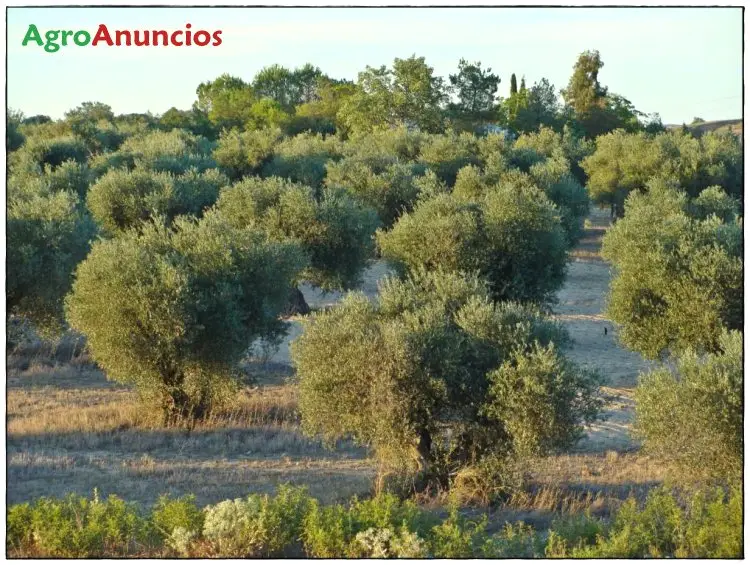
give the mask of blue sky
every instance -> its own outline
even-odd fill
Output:
[[[292,68],[310,61],[332,77],[353,79],[367,65],[390,64],[395,57],[422,56],[444,78],[455,70],[460,57],[489,66],[502,78],[499,93],[507,96],[511,72],[525,77],[528,85],[545,76],[559,89],[566,85],[579,52],[598,48],[605,64],[598,78],[612,91],[627,97],[643,112],[660,112],[664,123],[682,123],[698,116],[708,120],[742,117],[742,13],[740,8],[494,8],[191,8],[8,8],[8,105],[29,115],[46,114],[59,119],[67,110],[87,100],[106,102],[118,113],[150,111],[159,114],[173,106],[188,109],[194,101],[197,84],[227,72],[249,81],[260,68],[275,62]],[[68,47],[49,54],[34,44],[20,46],[29,24],[34,23],[42,32],[53,29],[86,30],[93,33],[101,22],[111,29],[182,29],[189,21],[193,29],[222,30],[222,46],[200,48]]]

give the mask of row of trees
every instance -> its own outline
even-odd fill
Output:
[[[51,332],[67,324],[87,336],[91,354],[112,379],[133,384],[172,421],[203,417],[232,395],[238,362],[256,340],[277,340],[285,328],[279,318],[302,280],[331,291],[355,289],[367,262],[377,254],[392,262],[398,276],[385,284],[375,304],[354,293],[340,306],[311,318],[293,354],[300,383],[303,426],[331,440],[348,435],[372,447],[387,467],[406,460],[408,471],[447,486],[469,467],[497,479],[509,460],[571,444],[598,412],[597,378],[564,358],[565,333],[545,315],[564,279],[567,252],[579,239],[590,203],[584,183],[598,201],[614,203],[622,218],[606,237],[604,253],[618,271],[611,290],[610,317],[622,327],[622,341],[649,356],[678,353],[696,379],[713,379],[711,403],[701,391],[691,401],[705,407],[705,421],[720,408],[730,416],[725,428],[707,427],[704,445],[726,446],[734,462],[737,379],[727,355],[736,355],[736,330],[741,328],[741,222],[737,198],[742,185],[740,144],[733,138],[709,133],[697,140],[681,132],[645,133],[627,103],[598,84],[599,56],[584,52],[564,95],[567,106],[547,113],[549,125],[516,137],[442,131],[448,120],[471,122],[474,113],[506,111],[520,121],[537,94],[554,99],[550,85],[514,88],[508,105],[491,107],[497,76],[463,60],[449,82],[459,91],[458,102],[446,106],[444,82],[418,57],[395,61],[393,69],[367,69],[356,85],[332,81],[312,67],[290,72],[275,67],[248,84],[228,76],[200,86],[197,107],[170,126],[143,115],[115,116],[107,105],[87,102],[58,121],[12,116],[8,136],[8,308]],[[340,135],[306,132],[290,135],[289,121],[251,121],[260,107],[288,116],[328,119]],[[668,426],[654,402],[668,398],[644,387],[638,416],[651,446]],[[704,355],[717,356],[709,371],[701,369]],[[667,374],[654,379],[666,391]],[[586,139],[611,127],[617,131]]]
[[[582,161],[592,198],[614,204],[620,218],[604,237],[602,255],[615,267],[608,303],[608,317],[620,326],[619,338],[623,344],[650,359],[670,360],[660,368],[641,376],[636,393],[636,429],[649,452],[672,464],[681,476],[691,479],[739,480],[742,473],[742,429],[743,407],[742,338],[744,306],[743,285],[742,152],[739,140],[731,135],[708,134],[697,139],[678,131],[653,135],[616,131],[596,138],[596,150]]]
[[[589,202],[568,158],[582,149],[579,141],[548,129],[510,141],[504,135],[438,134],[398,127],[342,138],[309,133],[287,136],[279,129],[231,130],[214,141],[184,130],[120,129],[104,105],[88,104],[70,112],[65,122],[28,123],[19,128],[26,141],[11,154],[9,184],[9,265],[10,310],[50,329],[66,323],[86,336],[90,354],[112,379],[133,385],[172,422],[204,417],[233,394],[238,363],[256,340],[277,340],[285,328],[280,317],[297,285],[304,280],[326,290],[355,289],[367,263],[377,253],[393,262],[400,276],[387,282],[376,306],[354,293],[330,313],[313,316],[294,354],[300,380],[302,421],[306,431],[331,439],[349,434],[371,446],[388,466],[417,448],[408,470],[445,485],[469,464],[499,471],[508,460],[571,444],[598,412],[597,378],[564,358],[565,332],[544,313],[563,280],[568,250],[579,237]],[[59,277],[44,276],[43,269],[54,261]],[[121,137],[102,135],[112,127]]]
[[[630,131],[657,131],[663,129],[657,114],[648,116],[636,110],[626,98],[610,92],[599,82],[598,73],[604,65],[597,50],[580,54],[567,87],[558,91],[545,77],[527,88],[523,78],[518,89],[515,73],[511,76],[509,96],[498,96],[501,77],[479,62],[459,61],[457,71],[446,79],[437,76],[423,57],[396,58],[390,66],[368,67],[353,81],[333,79],[311,64],[292,70],[279,65],[266,66],[249,82],[227,74],[198,85],[196,102],[190,110],[170,109],[158,118],[149,114],[133,114],[114,117],[104,105],[84,105],[66,116],[80,135],[94,135],[95,124],[111,124],[110,131],[137,124],[169,130],[182,129],[214,140],[225,130],[253,131],[276,126],[290,136],[303,131],[349,135],[406,124],[426,132],[439,133],[452,129],[459,131],[477,131],[497,125],[515,133],[533,132],[549,126],[559,132],[566,126],[591,139],[603,133],[620,128]],[[17,125],[22,119],[11,120],[7,141],[13,148],[19,144]],[[47,116],[34,116],[24,120],[28,125],[49,122]]]

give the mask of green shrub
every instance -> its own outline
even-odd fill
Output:
[[[409,501],[401,501],[393,495],[381,495],[362,501],[355,499],[349,505],[322,506],[302,489],[282,485],[275,496],[253,494],[245,499],[229,500],[198,510],[190,496],[171,501],[163,496],[156,505],[149,520],[143,519],[135,506],[112,496],[102,503],[95,494],[93,501],[73,495],[61,500],[44,498],[33,502],[8,507],[6,546],[10,557],[142,557],[176,555],[191,557],[429,558],[633,558],[656,557],[695,558],[741,558],[743,551],[743,510],[741,485],[728,488],[700,489],[692,493],[659,487],[650,491],[644,504],[628,498],[609,521],[594,520],[587,515],[567,515],[556,518],[546,535],[521,522],[505,525],[497,534],[487,534],[487,515],[469,519],[452,504],[445,520]],[[163,535],[171,527],[172,535]]]
[[[273,241],[291,241],[299,244],[310,258],[310,265],[299,277],[326,290],[352,288],[358,284],[363,270],[373,251],[372,236],[377,226],[377,218],[374,212],[356,202],[343,191],[330,189],[323,189],[318,199],[312,189],[275,177],[264,179],[257,177],[249,177],[234,186],[223,190],[217,204],[217,210],[234,226],[240,228],[252,227],[264,230]]]
[[[456,179],[452,193],[456,198],[466,201],[477,201],[482,199],[499,178],[493,175],[487,175],[478,167],[473,165],[469,165],[459,170]]]
[[[425,538],[437,521],[434,517],[419,510],[413,502],[407,501],[402,502],[392,494],[382,494],[372,499],[360,501],[355,498],[348,508],[341,505],[321,506],[314,500],[304,522],[303,541],[307,555],[315,558],[406,557],[419,557],[426,552]]]
[[[63,298],[71,288],[73,271],[88,252],[91,240],[95,234],[95,225],[88,215],[80,209],[78,198],[71,192],[64,191],[50,194],[43,193],[26,195],[22,198],[16,198],[11,193],[7,216],[7,260],[6,295],[8,312],[28,317],[43,335],[58,333],[62,327],[63,315],[62,304]]]
[[[143,519],[133,504],[129,504],[114,496],[110,496],[106,501],[100,501],[96,495],[93,500],[73,495],[61,500],[41,498],[33,504],[13,507],[9,510],[9,522],[12,526],[8,541],[11,546],[29,549],[46,557],[80,558],[87,557],[113,557],[131,555],[152,542],[151,532],[147,521]]]
[[[447,195],[420,202],[413,212],[403,215],[389,232],[379,231],[376,237],[382,256],[410,269],[441,269],[453,272],[478,272],[487,280],[494,299],[544,303],[551,301],[563,282],[567,257],[567,241],[555,206],[537,189],[499,185],[477,203],[466,203]]]
[[[458,509],[453,507],[447,520],[433,528],[430,534],[430,545],[432,555],[437,558],[447,559],[470,558],[482,557],[485,549],[487,518],[485,514],[478,522],[467,520],[458,513]]]
[[[152,130],[140,135],[131,136],[114,152],[102,154],[92,161],[91,166],[97,176],[107,173],[110,169],[125,166],[130,169],[134,167],[150,171],[171,173],[177,175],[185,173],[190,169],[197,169],[199,173],[217,166],[211,155],[213,150],[213,144],[207,139],[192,134],[184,130],[175,129],[168,132]]]
[[[686,352],[678,359],[675,373],[664,367],[641,376],[636,391],[636,429],[645,441],[645,448],[653,454],[677,465],[681,474],[699,478],[737,478],[741,476],[743,465],[743,397],[742,332],[735,331],[721,335],[718,353],[701,356],[693,352]]]
[[[519,522],[515,524],[506,523],[501,532],[488,538],[482,547],[482,556],[489,559],[505,559],[509,558],[522,559],[531,559],[544,557],[544,542],[531,526]]]
[[[326,175],[326,162],[331,159],[337,159],[340,155],[340,146],[338,140],[334,137],[324,138],[321,134],[315,135],[305,133],[283,140],[275,147],[273,157],[262,168],[261,172],[264,177],[275,176],[285,178],[292,181],[315,188],[321,187]]]
[[[468,165],[479,163],[478,155],[477,138],[471,134],[467,133],[456,134],[449,133],[445,135],[431,135],[427,136],[421,147],[419,161],[436,173],[439,178],[449,186],[453,186],[460,169]]]
[[[692,348],[701,351],[716,351],[723,328],[741,329],[743,324],[742,255],[742,220],[736,217],[726,222],[714,214],[704,220],[690,216],[691,202],[686,195],[663,183],[651,182],[647,194],[634,193],[627,200],[625,218],[617,222],[604,237],[602,255],[614,265],[616,274],[610,285],[608,312],[610,319],[622,326],[619,337],[626,346],[652,359],[668,351],[676,353]]]
[[[33,542],[33,534],[32,527],[33,513],[31,505],[26,503],[9,506],[7,511],[6,524],[6,549],[20,550],[27,549]]]
[[[276,496],[272,498],[267,495],[252,494],[245,500],[239,499],[223,502],[206,508],[203,534],[206,540],[211,543],[216,556],[225,557],[271,557],[281,555],[283,551],[296,542],[302,533],[303,522],[311,504],[311,500],[304,489],[285,486],[281,486]]]
[[[599,539],[606,533],[606,524],[600,520],[593,518],[587,514],[580,515],[567,515],[556,519],[552,524],[543,555],[548,558],[561,558],[570,557],[573,551],[584,551],[585,546],[595,545]]]
[[[427,137],[423,132],[409,130],[405,125],[400,127],[376,129],[370,132],[353,136],[343,147],[342,151],[345,156],[355,156],[359,159],[366,162],[373,157],[377,159],[387,157],[395,158],[400,162],[415,161],[420,153],[422,144],[426,141]]]
[[[186,539],[196,539],[203,531],[204,513],[195,505],[195,498],[192,494],[175,499],[163,495],[158,500],[152,511],[151,520],[158,535],[174,550],[181,554],[186,554],[189,546],[182,542]]]
[[[382,285],[377,305],[360,294],[349,294],[341,304],[304,322],[304,332],[292,345],[292,356],[300,383],[300,409],[303,429],[310,434],[320,434],[328,441],[351,435],[360,444],[370,444],[385,466],[400,466],[446,486],[456,470],[491,456],[543,451],[554,444],[567,445],[576,438],[580,423],[591,420],[597,411],[596,379],[561,359],[559,349],[547,348],[541,354],[537,348],[565,342],[564,330],[532,309],[514,304],[493,304],[478,278],[437,272],[416,274],[406,281],[391,279]],[[516,399],[505,397],[512,383],[527,387],[529,392]]]
[[[416,181],[423,170],[419,165],[398,163],[386,165],[381,172],[376,174],[370,166],[358,160],[345,159],[335,163],[328,163],[327,167],[328,175],[326,181],[327,186],[345,189],[362,202],[376,210],[383,226],[391,226],[402,213],[411,210],[418,197],[420,189]]]
[[[651,491],[643,508],[639,509],[636,500],[631,498],[621,506],[605,534],[599,534],[595,544],[580,545],[564,555],[557,553],[555,557],[592,558],[644,558],[665,557],[688,558],[738,558],[742,556],[742,494],[740,488],[734,487],[727,495],[722,489],[696,492],[686,503],[682,503],[664,487]],[[550,542],[559,543],[559,539],[551,536]]]
[[[536,184],[559,209],[562,224],[567,236],[569,246],[573,247],[579,240],[582,234],[584,221],[589,212],[590,201],[586,190],[574,177],[570,172],[570,165],[563,155],[558,152],[551,158],[533,165],[529,171]]]
[[[68,161],[74,161],[80,164],[86,163],[89,155],[84,143],[78,138],[71,136],[48,138],[28,138],[23,147],[13,155],[15,160],[27,158],[41,168],[48,166],[53,169]]]
[[[281,138],[281,130],[268,128],[270,129],[254,130],[243,132],[232,130],[222,134],[213,153],[214,158],[221,169],[231,178],[236,180],[248,175],[259,174],[262,168],[273,155],[274,148]]]
[[[277,316],[286,303],[290,290],[290,283],[304,266],[301,250],[292,243],[269,243],[261,233],[233,228],[216,214],[208,214],[199,222],[178,218],[172,229],[145,223],[140,232],[127,232],[117,238],[95,243],[88,258],[78,266],[72,292],[66,300],[66,315],[71,326],[85,335],[93,358],[114,381],[134,384],[144,396],[161,406],[166,417],[201,417],[230,393],[234,367],[255,338],[279,335],[284,326]]]
[[[91,180],[91,175],[86,164],[80,164],[73,161],[66,161],[54,170],[47,170],[45,176],[49,179],[50,187],[53,191],[63,191],[68,190],[76,193],[79,197],[84,198],[88,190]]]
[[[213,168],[199,174],[196,169],[189,169],[185,174],[176,177],[167,173],[136,169],[132,171],[120,170],[112,170],[100,177],[88,192],[87,204],[93,216],[102,228],[111,234],[117,234],[138,226],[142,221],[161,217],[169,224],[179,215],[200,215],[202,211],[216,201],[220,188],[228,184],[228,179]]]

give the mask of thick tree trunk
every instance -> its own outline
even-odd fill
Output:
[[[296,286],[291,290],[286,307],[283,314],[287,316],[298,315],[305,315],[310,313],[310,308],[306,301],[302,292]]]

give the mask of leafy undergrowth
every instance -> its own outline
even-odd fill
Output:
[[[274,497],[254,494],[244,499],[227,500],[200,510],[191,496],[174,499],[162,496],[149,511],[113,496],[101,501],[95,491],[93,500],[73,495],[63,499],[42,498],[33,503],[10,506],[7,517],[7,550],[10,557],[308,557],[331,558],[445,558],[620,557],[624,558],[663,557],[742,558],[742,494],[741,487],[706,489],[689,494],[660,487],[652,491],[642,506],[631,497],[608,522],[584,514],[560,516],[548,531],[538,532],[525,523],[508,524],[496,534],[487,533],[487,518],[467,519],[454,506],[444,520],[412,503],[387,494],[368,500],[354,500],[348,505],[322,505],[300,488],[281,486]]]

